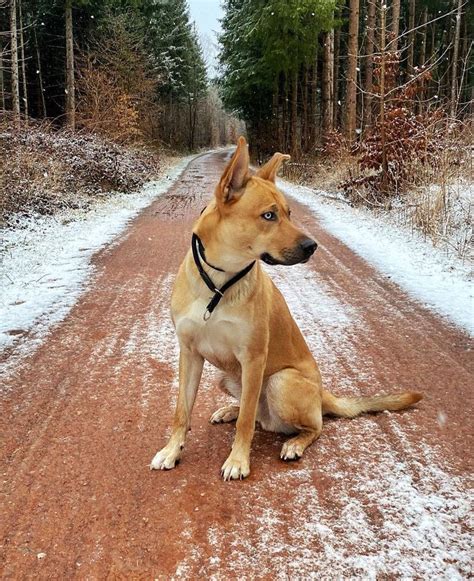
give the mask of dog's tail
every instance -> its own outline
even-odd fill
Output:
[[[406,392],[398,394],[387,394],[364,397],[337,397],[323,389],[322,406],[323,414],[332,414],[338,416],[347,417],[351,418],[365,412],[375,412],[387,410],[394,411],[406,408],[418,402],[423,398],[422,394],[415,392]]]

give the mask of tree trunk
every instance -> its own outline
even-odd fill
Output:
[[[37,63],[37,72],[39,88],[39,98],[41,105],[42,115],[43,113],[43,118],[47,118],[47,113],[43,82],[42,76],[42,72],[40,54],[36,30],[36,23],[33,30],[35,48]]]
[[[74,58],[73,35],[72,4],[72,0],[66,0],[65,9],[66,33],[66,121],[68,126],[71,130],[75,130],[75,94],[74,71]]]
[[[322,114],[322,121],[323,135],[327,135],[327,133],[333,130],[334,93],[333,95],[334,86],[334,30],[331,31],[324,34],[323,45],[324,45],[323,60],[322,99],[322,105],[323,109]]]
[[[23,98],[25,121],[28,122],[28,93],[27,86],[26,67],[25,50],[24,41],[23,24],[22,5],[22,1],[18,0],[19,10],[20,39],[21,62],[22,76]]]
[[[390,45],[390,50],[395,51],[398,49],[399,26],[400,20],[400,0],[393,0],[392,9],[392,16],[391,31],[393,38]]]
[[[428,28],[427,26],[428,14],[428,10],[426,6],[423,11],[422,19],[421,38],[421,44],[419,58],[419,66],[422,67],[425,65],[426,59],[427,33]],[[425,83],[426,82],[422,81],[420,87],[418,107],[418,113],[422,113],[424,109],[424,104],[426,97],[426,90]],[[435,25],[433,23],[433,30]],[[434,51],[434,45],[433,48]]]
[[[317,136],[318,117],[317,104],[317,91],[318,69],[318,54],[316,50],[314,61],[312,66],[311,91],[311,131],[310,133],[311,147],[315,147]]]
[[[386,9],[385,0],[381,0],[381,16],[380,39],[381,65],[380,63],[380,131],[382,154],[382,175],[381,186],[382,192],[386,192],[388,188],[388,166],[386,150],[385,114],[385,73],[386,51],[386,42],[385,38],[386,30]]]
[[[283,142],[282,147],[283,151],[289,151],[289,129],[290,125],[289,118],[290,112],[288,104],[289,102],[288,98],[289,94],[288,84],[288,79],[286,74],[284,74],[283,87],[283,99],[282,114],[283,120],[282,124],[283,134]]]
[[[3,41],[1,35],[0,38],[0,109],[3,113],[5,110],[5,87],[4,83],[3,60]]]
[[[427,33],[428,9],[426,6],[423,11],[422,22],[422,37],[421,41],[420,60],[419,65],[424,67],[426,60],[426,55]]]
[[[286,96],[285,93],[285,87],[283,73],[281,73],[279,77],[278,84],[277,116],[277,135],[278,149],[285,152],[285,124],[285,109],[284,104]]]
[[[364,110],[364,130],[370,127],[372,122],[373,84],[373,73],[374,55],[375,37],[376,15],[376,0],[368,0],[367,30],[366,47],[366,54],[364,76],[365,105]]]
[[[333,124],[336,128],[338,126],[339,108],[338,102],[339,100],[339,71],[340,67],[339,63],[340,57],[340,43],[341,33],[339,25],[338,27],[334,32],[334,74],[333,97]],[[340,10],[338,8],[337,16],[339,17]]]
[[[11,45],[11,81],[12,105],[14,125],[18,128],[20,124],[20,108],[19,85],[18,57],[17,32],[16,0],[10,0],[10,23]]]
[[[304,152],[308,151],[309,147],[309,140],[308,133],[309,129],[308,110],[308,83],[309,85],[308,76],[308,66],[304,65],[303,83],[302,102],[303,108],[302,131],[302,148]]]
[[[458,87],[457,70],[457,63],[459,55],[460,36],[461,26],[461,17],[463,0],[458,0],[458,3],[456,15],[456,24],[453,51],[451,85],[451,94],[450,115],[452,118],[456,117],[457,110],[458,96],[457,85]]]
[[[409,10],[408,21],[408,36],[407,40],[408,42],[407,65],[407,71],[409,75],[413,75],[414,71],[414,63],[415,41],[415,20],[416,4],[416,0],[409,0],[409,4],[408,6]]]
[[[453,47],[453,33],[452,26],[448,25],[446,32],[446,41],[445,45],[447,50],[445,61],[446,65],[442,77],[442,90],[439,92],[448,100],[450,100],[451,94],[452,67]]]
[[[292,83],[291,112],[291,131],[290,135],[291,143],[290,148],[291,154],[294,158],[298,158],[298,119],[297,115],[298,107],[298,68],[293,72]]]
[[[356,85],[357,75],[358,32],[359,26],[359,0],[350,0],[349,35],[348,44],[347,79],[346,102],[346,122],[345,129],[346,137],[351,141],[355,139],[357,104],[357,89]]]

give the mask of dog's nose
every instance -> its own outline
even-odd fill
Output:
[[[309,257],[310,256],[314,253],[317,248],[317,244],[314,240],[307,238],[306,238],[300,243],[300,247],[303,251],[305,255],[305,256]]]

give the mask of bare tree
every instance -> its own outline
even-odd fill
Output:
[[[290,148],[291,154],[294,158],[298,158],[298,71],[296,67],[292,74],[291,93],[291,120],[290,143]]]
[[[380,71],[380,134],[382,153],[382,180],[381,185],[383,193],[387,188],[388,162],[387,160],[386,143],[385,118],[385,103],[386,99],[385,86],[386,60],[386,7],[385,0],[381,0],[381,11],[380,34],[380,50],[381,54]]]
[[[22,80],[22,95],[24,110],[25,117],[25,121],[27,122],[28,116],[28,92],[27,88],[26,65],[25,51],[24,32],[23,18],[22,7],[22,0],[18,0],[19,16],[20,43],[21,60]]]
[[[74,58],[73,35],[72,4],[72,0],[66,0],[65,7],[66,37],[66,121],[70,129],[75,130],[75,94],[74,71]]]
[[[39,90],[39,99],[41,103],[42,114],[43,114],[44,119],[47,115],[46,103],[44,91],[41,62],[39,46],[37,38],[36,26],[34,24],[33,33],[35,48],[37,63],[37,71]]]
[[[451,96],[450,113],[451,117],[456,117],[458,99],[457,90],[457,65],[459,54],[462,8],[463,2],[462,0],[458,0],[456,16],[456,23],[453,53],[451,84]]]
[[[346,119],[345,132],[348,139],[352,141],[355,137],[356,122],[357,104],[357,67],[358,45],[359,13],[359,0],[350,0],[349,34],[348,45],[347,79],[346,102]]]
[[[340,65],[339,67],[340,55],[340,43],[341,35],[340,26],[338,26],[335,31],[334,36],[334,76],[333,99],[333,122],[336,126],[338,122],[338,116],[339,84],[339,73]],[[340,17],[340,7],[336,13],[337,17]]]
[[[332,30],[324,34],[323,70],[322,89],[322,118],[323,134],[326,134],[333,129],[334,93],[334,28]]]
[[[416,0],[409,0],[409,4],[408,6],[409,10],[408,21],[408,44],[407,65],[407,69],[409,74],[413,74],[414,64],[415,40],[415,20]]]
[[[11,46],[11,82],[12,104],[14,119],[14,123],[17,128],[20,124],[20,108],[19,85],[18,56],[17,27],[17,9],[16,0],[10,0],[10,24]]]
[[[376,9],[376,0],[368,0],[367,28],[366,47],[366,57],[364,75],[365,106],[364,109],[364,128],[370,127],[372,120],[372,113],[373,89],[372,91],[373,79],[374,51],[375,41]]]
[[[392,7],[392,16],[391,31],[394,39],[391,46],[392,50],[396,51],[398,46],[399,27],[400,17],[400,0],[393,0]]]
[[[2,36],[0,34],[0,103],[1,111],[5,111],[5,90],[3,64],[3,56],[4,52]]]

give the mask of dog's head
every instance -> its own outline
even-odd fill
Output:
[[[289,205],[275,184],[276,174],[283,161],[288,160],[290,156],[275,152],[272,158],[253,175],[250,174],[248,147],[244,138],[240,136],[236,150],[224,171],[215,191],[215,201],[208,206],[197,223],[195,230],[202,239],[210,262],[214,261],[222,268],[226,270],[240,269],[251,260],[261,259],[268,264],[291,265],[307,261],[317,248],[317,244],[291,222]]]

